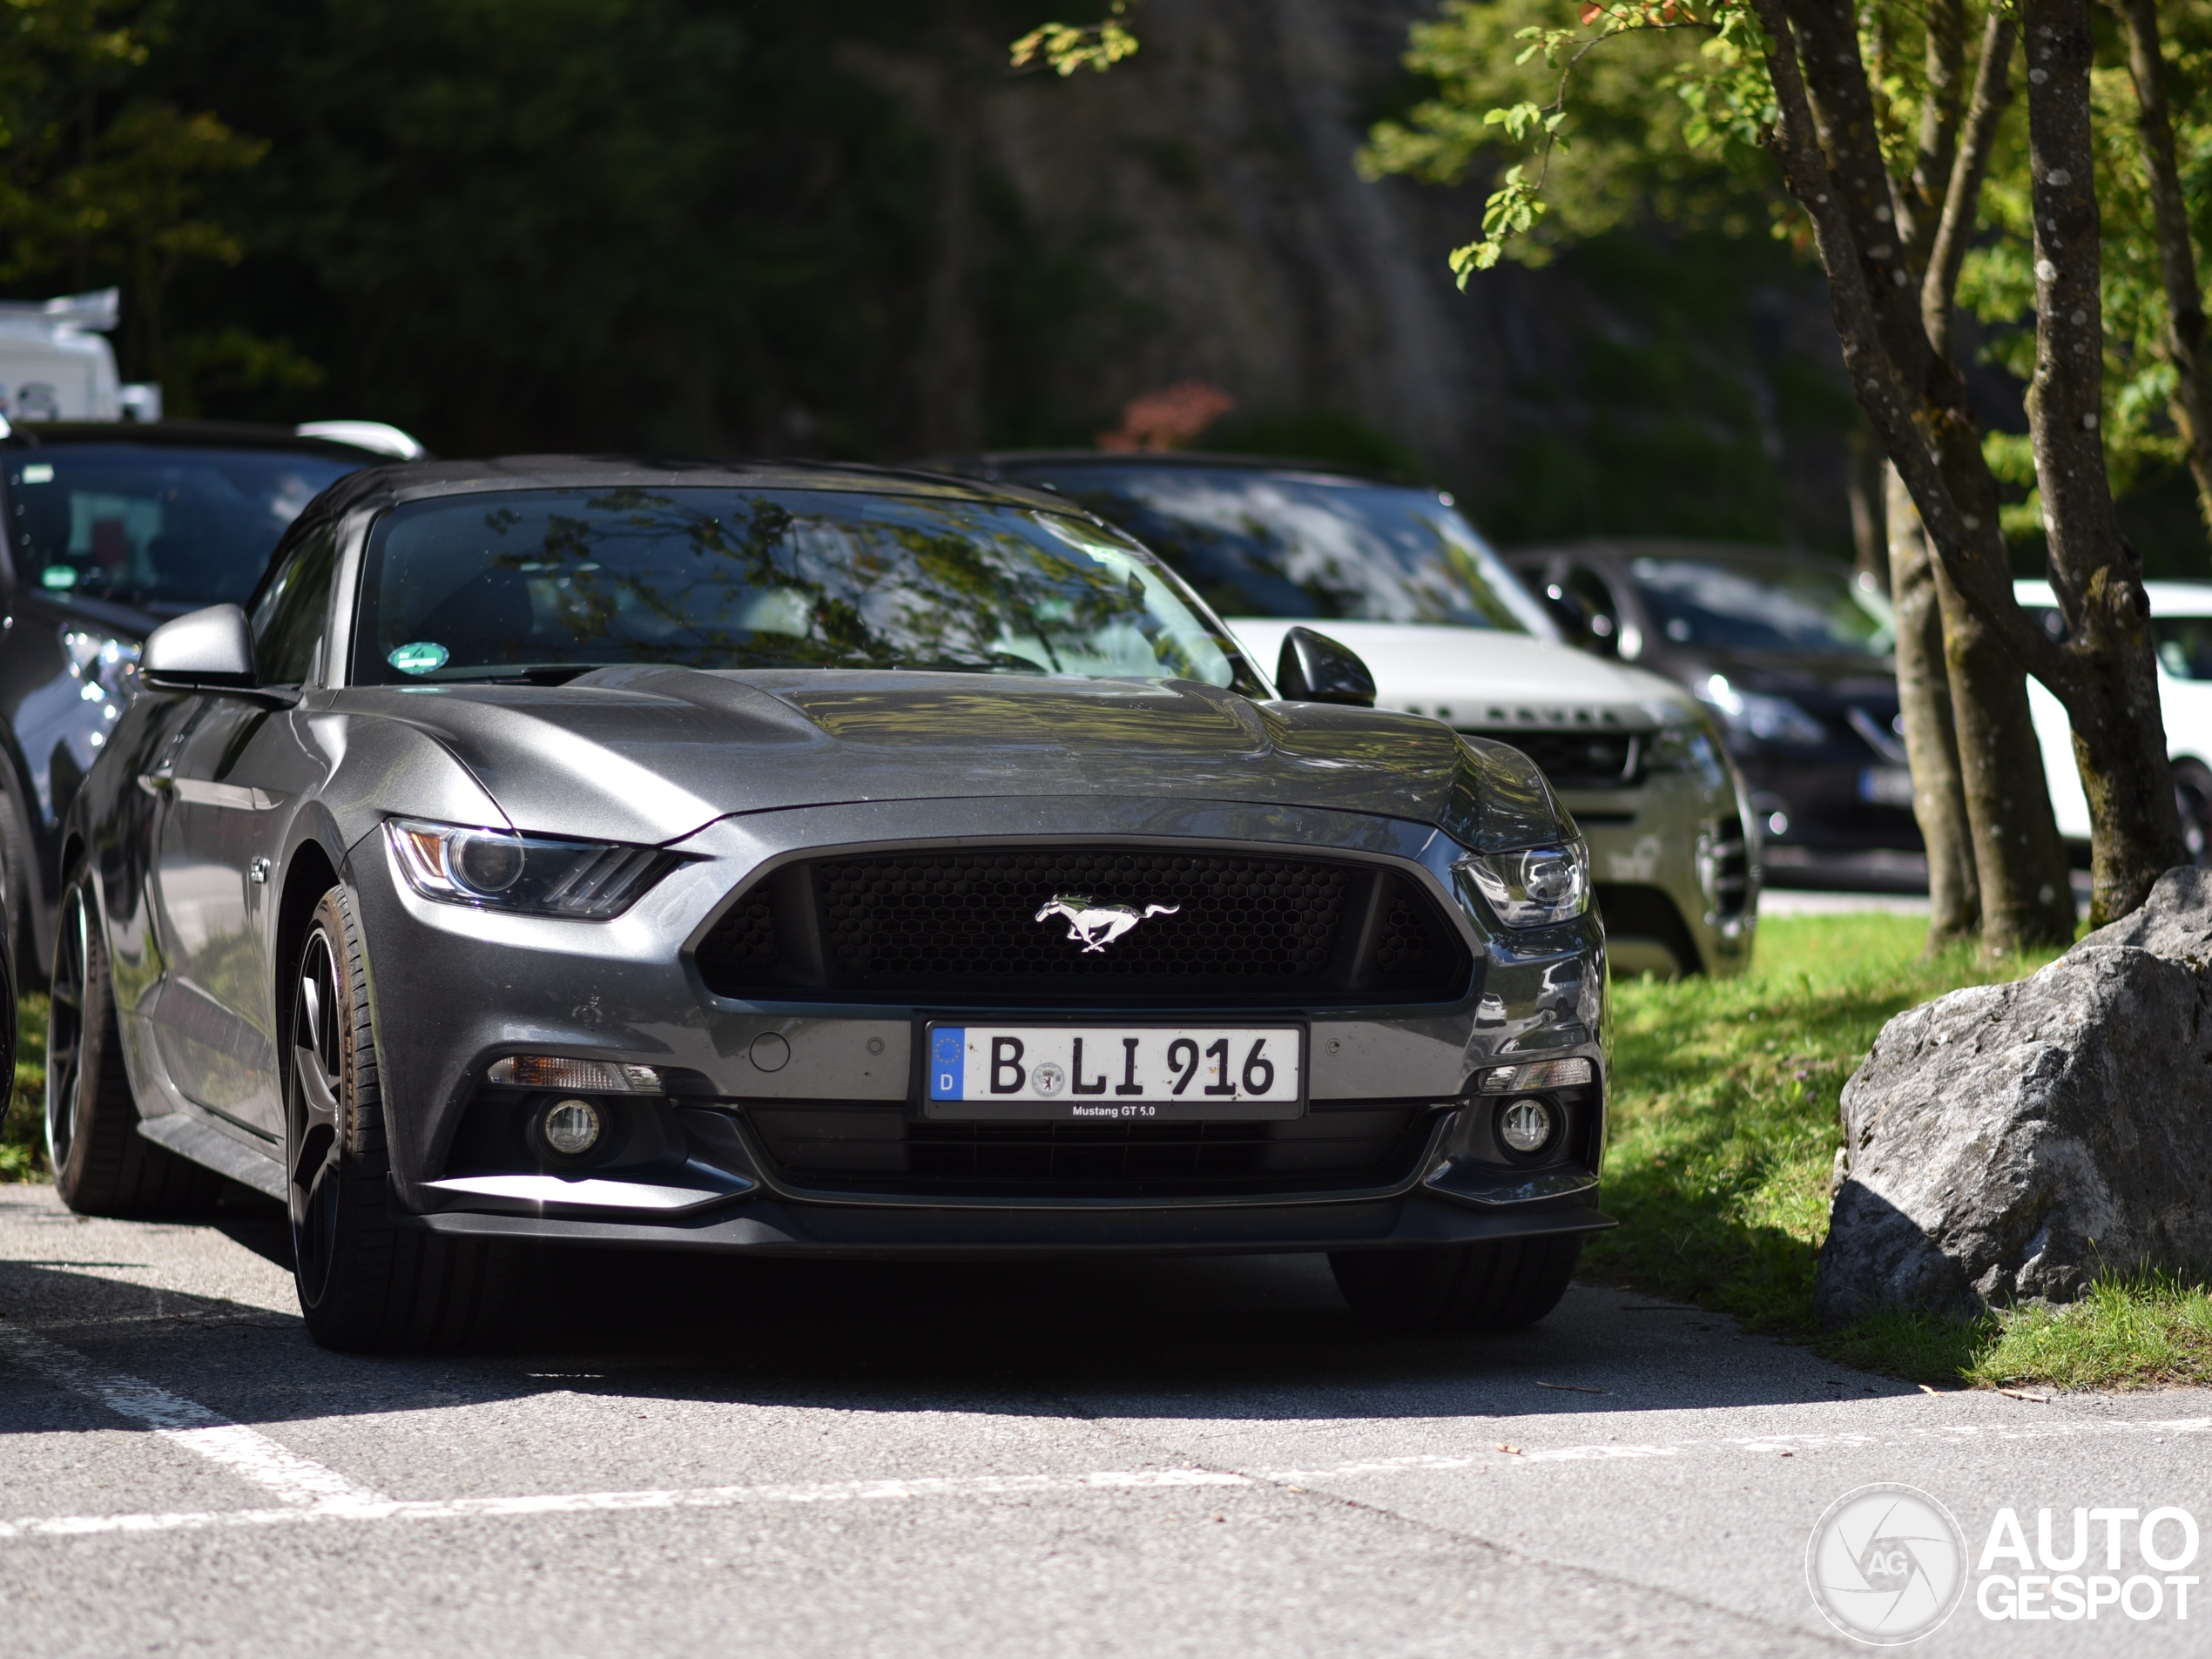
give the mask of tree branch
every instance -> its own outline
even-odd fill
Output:
[[[1915,161],[1908,188],[1899,194],[1898,227],[1911,263],[1923,266],[1945,204],[1945,192],[1953,171],[1959,127],[1966,23],[1963,0],[1931,0],[1925,21],[1925,88]]]
[[[1851,268],[1861,273],[1877,323],[1879,341],[1906,386],[1918,388],[1925,378],[1928,354],[1898,223],[1896,198],[1880,148],[1879,131],[1859,44],[1855,10],[1838,0],[1785,0],[1787,20],[1803,44],[1803,61],[1792,52],[1795,84],[1814,123],[1804,134],[1827,158],[1824,172],[1838,192],[1851,236]],[[1829,266],[1832,284],[1839,273]]]
[[[2027,400],[2049,548],[2050,576],[2074,637],[2088,644],[2086,631],[2101,627],[2102,606],[2090,606],[2089,574],[2107,565],[2117,540],[2101,432],[2104,385],[2100,217],[2094,185],[2095,152],[2089,88],[2090,41],[2086,0],[2027,0],[2030,73],[2045,77],[2028,99],[2035,280],[2036,364]]]
[[[2012,97],[2008,72],[2017,29],[2011,17],[1993,6],[1985,30],[1983,47],[1959,147],[1951,169],[1948,186],[1929,254],[1920,298],[1923,325],[1933,351],[1949,360],[1956,291],[1963,257],[1974,230],[1980,193],[2001,119]]]
[[[1846,202],[1817,141],[1813,111],[1784,0],[1750,0],[1768,39],[1768,66],[1781,118],[1772,139],[1786,186],[1811,219],[1816,246],[1829,278],[1831,304],[1846,368],[1858,397],[1919,509],[1932,549],[1950,577],[1985,617],[2013,657],[2067,700],[2073,677],[2067,652],[2027,617],[2015,600],[2007,570],[1970,552],[1970,528],[1939,466],[1929,434],[1916,418],[1919,402],[1884,345],[1884,333]],[[1871,142],[1871,99],[1866,99],[1865,139]],[[1854,35],[1848,39],[1851,64],[1858,63]],[[1876,219],[1871,204],[1865,216],[1879,226],[1889,221]],[[1927,349],[1916,317],[1912,333]]]
[[[2166,354],[2178,377],[2173,411],[2186,443],[2205,522],[2212,525],[2212,359],[2203,350],[2207,327],[2186,205],[2178,175],[2175,139],[2168,104],[2155,0],[2119,0],[2118,7],[2128,30],[2131,73],[2136,91],[2140,147],[2152,202],[2155,237],[2168,306]]]

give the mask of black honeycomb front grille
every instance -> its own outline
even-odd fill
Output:
[[[1072,979],[1167,977],[1267,981],[1312,975],[1325,969],[1339,934],[1351,877],[1347,870],[1299,861],[1137,852],[1106,854],[1042,852],[887,857],[818,866],[833,972],[846,976],[936,977],[968,971],[980,958],[1007,972]],[[1076,894],[1099,903],[1159,910],[1110,944],[1093,950],[1069,937],[1069,921],[1037,915],[1049,899]]]
[[[988,849],[909,849],[791,865],[739,898],[699,946],[697,961],[710,990],[742,999],[809,993],[926,1001],[1106,1001],[1133,1005],[1339,1000],[1452,1001],[1463,992],[1473,964],[1464,944],[1430,897],[1403,873],[1340,860],[1210,850],[1052,846]],[[1089,921],[1085,937],[1069,916],[1046,913],[1057,902],[1081,899],[1095,912],[1123,906],[1141,918],[1129,926]]]

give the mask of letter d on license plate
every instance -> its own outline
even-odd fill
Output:
[[[1304,1030],[1300,1027],[994,1026],[935,1025],[928,1028],[924,1114],[933,1118],[1088,1121],[1292,1118],[1304,1113]]]

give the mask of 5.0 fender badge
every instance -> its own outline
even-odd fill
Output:
[[[1101,953],[1143,921],[1155,916],[1179,914],[1180,906],[1148,904],[1141,910],[1128,904],[1098,904],[1084,894],[1055,894],[1035,914],[1035,921],[1042,924],[1056,916],[1069,923],[1068,939],[1082,944],[1085,953]]]

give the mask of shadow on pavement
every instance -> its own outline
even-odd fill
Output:
[[[142,1285],[100,1271],[160,1262],[165,1224],[147,1224],[139,1244],[106,1262],[0,1262],[0,1317],[249,1421],[437,1408],[565,1390],[610,1397],[813,1405],[847,1410],[1281,1420],[1690,1410],[1858,1398],[1911,1389],[1838,1368],[1801,1349],[1740,1332],[1730,1319],[1601,1287],[1577,1286],[1548,1320],[1524,1331],[1445,1338],[1403,1337],[1363,1325],[1341,1303],[1321,1258],[1293,1257],[998,1264],[739,1261],[629,1252],[545,1251],[509,1341],[471,1352],[400,1356],[335,1354],[316,1347],[295,1314]],[[273,1261],[282,1259],[283,1226],[273,1217],[239,1216],[217,1224],[226,1237]],[[0,1435],[33,1426],[11,1413],[0,1390]]]

